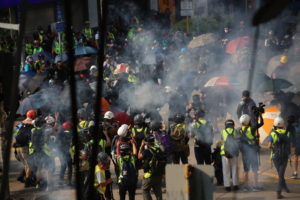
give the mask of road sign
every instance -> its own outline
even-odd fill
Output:
[[[181,1],[181,6],[180,15],[183,16],[193,16],[194,12],[193,14],[193,2],[191,1]]]
[[[57,22],[55,26],[56,28],[56,32],[64,32],[65,28],[65,23],[63,22]]]

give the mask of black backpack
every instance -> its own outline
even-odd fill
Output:
[[[232,158],[238,156],[239,152],[239,140],[234,136],[234,132],[233,132],[230,134],[225,128],[225,130],[228,135],[226,140],[224,144],[224,148],[225,156],[228,158]]]
[[[286,130],[283,134],[279,134],[276,130],[272,131],[276,134],[277,138],[277,140],[275,144],[273,144],[272,152],[273,152],[275,158],[283,159],[284,158],[288,158],[288,157],[290,153],[290,141],[288,135],[287,137],[287,132]]]
[[[18,147],[23,147],[28,146],[31,138],[31,130],[34,128],[32,124],[23,123],[18,132],[15,138],[16,139],[16,143]]]
[[[119,158],[122,159],[119,162],[122,160],[123,164],[123,166],[121,167],[119,166],[121,170],[120,171],[119,180],[121,184],[128,186],[135,186],[137,183],[138,170],[137,169],[131,161],[132,157],[128,157],[130,158],[128,159]],[[135,164],[136,166],[136,161]]]
[[[195,122],[200,124],[200,126],[199,127],[195,129],[195,140],[196,144],[201,145],[212,145],[213,141],[213,131],[208,121],[206,124],[202,123],[199,121]]]
[[[166,164],[167,162],[165,153],[159,148],[154,148],[156,149],[150,148],[149,149],[152,155],[151,163],[150,168],[151,166],[152,175],[163,175],[165,174],[165,170]]]

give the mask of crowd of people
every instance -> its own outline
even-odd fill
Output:
[[[105,48],[106,55],[103,70],[103,89],[101,111],[103,118],[99,135],[97,162],[97,166],[90,166],[91,150],[93,143],[94,128],[95,85],[99,71],[98,65],[90,65],[88,70],[76,72],[76,80],[79,86],[78,97],[79,106],[77,114],[80,123],[76,125],[79,139],[78,146],[80,153],[80,172],[85,190],[89,181],[93,181],[98,199],[112,199],[112,184],[116,183],[119,188],[119,199],[124,200],[127,192],[130,200],[134,199],[140,172],[143,169],[142,191],[144,200],[152,200],[151,191],[153,191],[157,199],[162,199],[162,188],[166,164],[187,164],[190,153],[189,141],[193,139],[196,164],[214,165],[217,185],[224,185],[226,191],[238,191],[241,185],[238,179],[238,157],[241,152],[243,165],[244,177],[243,191],[260,191],[264,189],[258,185],[257,173],[259,168],[259,137],[258,130],[264,123],[262,116],[263,112],[250,97],[250,91],[243,91],[242,100],[237,109],[237,117],[225,118],[231,104],[238,102],[238,98],[233,101],[224,100],[213,95],[204,85],[210,78],[222,71],[221,66],[226,63],[228,56],[223,50],[231,39],[248,34],[244,22],[240,22],[237,29],[225,28],[216,45],[192,49],[188,49],[189,36],[183,32],[173,32],[151,21],[144,24],[136,17],[131,17],[129,21],[116,20],[109,24]],[[26,57],[22,73],[34,73],[46,76],[42,85],[34,92],[45,91],[55,91],[47,103],[42,105],[37,109],[31,109],[26,112],[26,119],[16,126],[14,146],[16,158],[23,163],[24,169],[18,179],[28,187],[36,187],[42,190],[53,190],[55,180],[53,175],[56,169],[55,158],[58,157],[60,162],[59,184],[73,185],[73,175],[74,147],[70,109],[62,95],[69,86],[69,70],[62,55],[66,50],[66,41],[63,32],[59,43],[58,36],[49,29],[45,31],[41,26],[33,35],[33,41],[27,37],[24,48]],[[282,190],[289,192],[284,177],[289,155],[293,153],[288,148],[295,147],[296,161],[292,178],[297,178],[297,160],[300,153],[300,129],[299,116],[290,113],[287,105],[282,111],[284,115],[275,119],[274,128],[270,134],[269,145],[272,150],[271,156],[279,176],[279,184],[277,190],[277,198],[282,198]],[[284,67],[288,64],[286,51],[292,44],[293,37],[284,37],[281,42],[270,32],[264,43],[266,52],[272,51],[266,59],[279,52],[281,56],[280,61]],[[90,29],[88,22],[82,31],[74,31],[74,47],[88,46],[99,49],[99,31]],[[272,103],[286,105],[282,97],[288,94],[280,91]],[[275,78],[284,78],[285,70],[277,70],[271,75]],[[88,180],[88,170],[95,167],[95,180]],[[251,169],[254,175],[254,183],[251,188],[248,175]],[[113,180],[111,174],[112,164],[117,178]],[[168,105],[168,113],[161,112],[165,105]],[[219,118],[224,125],[220,133]],[[234,76],[233,71],[223,73]],[[45,52],[51,55],[50,59],[46,58]],[[0,45],[4,49],[3,39]],[[67,180],[64,179],[67,170]],[[294,31],[287,34],[296,34]]]

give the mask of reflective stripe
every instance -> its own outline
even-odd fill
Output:
[[[149,171],[144,174],[144,178],[147,179],[145,178],[150,178],[152,176],[153,172],[152,170],[154,169],[152,169],[153,165],[153,159],[151,159],[149,163],[149,169],[150,167]],[[153,156],[154,158],[154,154],[158,152],[160,149],[158,146],[153,146],[149,149]]]
[[[32,44],[28,43],[26,44],[25,45],[25,50],[26,54],[31,55],[32,55],[33,51],[32,46]]]
[[[271,135],[272,139],[272,144],[275,144],[277,142],[278,138],[277,134],[273,131],[272,131],[270,135]],[[290,132],[288,132],[284,129],[279,129],[275,130],[280,134],[282,135],[286,134],[288,138],[289,136],[290,138]]]
[[[147,131],[147,127],[143,127],[138,129],[132,128],[132,136],[134,137],[138,134],[143,133],[143,134],[146,138],[147,133],[146,135]]]
[[[252,134],[252,129],[251,127],[247,127],[243,126],[241,129],[242,132],[241,132],[243,136],[244,136],[246,137],[249,144],[254,144],[256,143],[255,138]],[[246,133],[245,130],[245,129],[247,129]]]
[[[120,170],[120,174],[118,179],[118,183],[121,183],[121,179],[123,178],[122,172],[124,165],[124,161],[128,161],[130,158],[130,161],[135,169],[136,169],[135,159],[134,157],[130,155],[127,155],[123,157],[120,157],[118,160]]]

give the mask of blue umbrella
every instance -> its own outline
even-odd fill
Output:
[[[89,46],[77,46],[75,49],[75,56],[90,55],[97,54],[97,49],[94,48]]]
[[[38,92],[38,93],[33,94],[27,97],[21,101],[19,107],[17,111],[17,114],[25,115],[27,111],[33,109],[35,110],[41,108],[45,105],[46,105],[47,101],[46,100],[43,96],[42,92]]]
[[[44,60],[47,61],[51,61],[52,59],[52,54],[48,52],[38,52],[40,53],[36,53],[32,55],[32,56],[34,60],[38,60],[38,56],[40,55],[44,55]]]
[[[66,53],[62,53],[62,54],[56,56],[54,61],[55,65],[57,62],[66,62],[68,59],[68,57]]]
[[[19,5],[21,2],[21,0],[1,0],[0,3],[0,7],[11,7]],[[52,1],[50,0],[28,0],[29,3],[36,3],[41,2]]]

